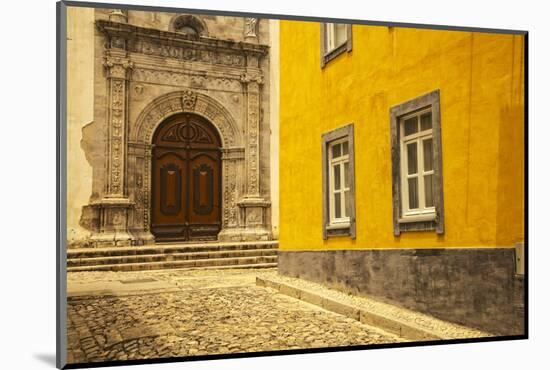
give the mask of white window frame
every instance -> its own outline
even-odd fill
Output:
[[[335,44],[336,40],[336,30],[335,23],[326,23],[325,34],[326,49],[326,53],[329,53],[347,42],[347,35],[343,42],[337,45]]]
[[[432,175],[432,180],[435,171],[433,165],[434,161],[432,157],[432,170],[424,171],[424,155],[423,142],[428,139],[432,139],[432,156],[433,154],[433,121],[432,128],[422,131],[420,125],[420,117],[426,113],[431,113],[431,108],[427,108],[407,115],[400,118],[400,131],[402,134],[400,140],[401,159],[402,201],[402,220],[416,221],[419,220],[426,221],[435,219],[436,215],[435,205],[426,208],[425,201],[425,190],[424,177],[427,175]],[[408,157],[407,144],[416,143],[417,153],[417,170],[416,174],[408,175]],[[412,209],[409,208],[409,191],[408,180],[412,178],[417,178],[418,208]],[[405,121],[413,117],[417,117],[418,132],[405,136]],[[431,195],[433,200],[434,194]]]
[[[338,45],[335,44],[335,23],[321,23],[321,28],[320,32],[321,38],[320,42],[321,50],[320,61],[321,59],[321,69],[331,60],[335,58],[346,51],[351,53],[352,49],[352,24],[345,24],[346,34],[345,41]]]
[[[394,106],[390,107],[390,131],[391,141],[393,224],[394,236],[399,236],[402,232],[433,231],[437,234],[444,234],[445,228],[443,182],[442,161],[443,163],[440,104],[440,90],[435,90]],[[417,161],[419,161],[417,170],[420,177],[418,186],[419,194],[419,209],[411,212],[409,208],[408,187],[408,156],[405,149],[405,145],[413,140],[418,140],[417,147]],[[432,122],[431,130],[420,131],[416,134],[405,136],[404,121],[414,115],[420,115],[431,110]],[[423,171],[423,147],[420,146],[421,140],[426,139],[431,136],[432,142],[433,172]],[[433,189],[433,201],[434,207],[425,207],[424,184],[424,175],[432,173]]]
[[[348,169],[350,165],[349,146],[349,142],[348,137],[329,142],[329,214],[329,223],[328,227],[349,227],[350,223],[350,217],[346,205],[346,190],[348,193],[347,198],[351,196],[350,180],[345,178],[345,164],[348,163]],[[333,147],[340,144],[343,153],[343,143],[348,142],[348,154],[343,154],[335,159],[333,156]],[[340,203],[341,215],[344,217],[336,218],[335,216],[336,206],[334,197],[335,193],[340,193]],[[335,182],[334,169],[337,164],[340,168],[340,190],[335,190]]]
[[[322,158],[322,226],[323,238],[347,236],[355,240],[356,234],[355,183],[354,134],[353,123],[351,123],[322,134],[321,138],[322,146],[321,150]],[[333,164],[342,164],[341,177],[342,195],[345,191],[349,191],[349,213],[346,209],[344,196],[341,197],[343,217],[335,220],[334,213],[334,202],[333,198],[334,190],[334,185]],[[348,154],[341,157],[332,158],[332,146],[348,141]],[[348,181],[344,179],[345,174],[344,165],[347,160],[349,164]]]

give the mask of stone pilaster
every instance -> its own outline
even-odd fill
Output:
[[[126,124],[127,112],[126,105],[127,76],[132,64],[127,58],[119,56],[107,56],[104,65],[108,71],[109,89],[109,111],[108,130],[109,134],[108,147],[108,171],[107,198],[121,198],[125,197],[124,184],[125,162]]]
[[[247,148],[246,152],[247,166],[247,192],[246,196],[250,198],[260,198],[259,173],[259,131],[260,109],[260,86],[263,82],[262,74],[256,72],[244,74],[241,80],[244,84],[246,92],[246,116]]]
[[[126,167],[126,146],[127,119],[128,115],[127,108],[127,86],[132,63],[127,57],[125,48],[126,44],[123,38],[111,38],[110,47],[106,52],[104,64],[107,74],[109,96],[108,105],[107,130],[108,134],[106,157],[106,172],[107,170],[105,193],[102,200],[93,204],[97,208],[99,215],[99,233],[92,238],[99,244],[106,243],[118,245],[130,245],[133,238],[128,231],[128,218],[129,210],[133,205],[128,198],[125,179]]]
[[[254,54],[247,55],[247,72],[243,74],[241,80],[244,85],[244,89],[246,94],[246,151],[246,193],[239,203],[245,228],[243,238],[250,240],[267,240],[271,238],[271,234],[268,230],[267,225],[267,209],[271,204],[261,196],[260,187],[260,149],[259,140],[261,112],[260,110],[261,92],[261,86],[263,83],[263,77],[259,68],[259,56]]]

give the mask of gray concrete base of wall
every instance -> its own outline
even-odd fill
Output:
[[[479,338],[492,336],[492,334],[485,332],[440,320],[433,317],[399,307],[363,297],[357,297],[327,288],[323,285],[309,282],[300,279],[284,277],[274,272],[265,272],[256,277],[256,285],[272,288],[283,294],[315,305],[330,311],[395,334],[407,340],[416,341]]]
[[[279,250],[278,271],[281,275],[308,280],[340,291],[374,299],[422,313],[447,321],[499,335],[524,335],[524,298],[523,277],[515,274],[515,253],[513,248],[442,248],[440,249],[390,249],[368,250],[302,251],[289,251]]]

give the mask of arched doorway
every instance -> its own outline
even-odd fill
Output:
[[[152,162],[152,178],[151,231],[157,241],[215,240],[221,228],[221,140],[215,127],[203,117],[192,113],[181,113],[170,117],[160,124],[153,135]]]

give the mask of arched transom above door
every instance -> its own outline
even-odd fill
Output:
[[[167,118],[175,114],[185,112],[194,113],[207,119],[217,128],[224,148],[239,146],[243,146],[243,138],[231,114],[221,104],[211,97],[191,90],[185,90],[166,94],[150,102],[138,117],[133,129],[131,125],[130,140],[132,141],[149,145],[152,141],[153,134],[158,125]],[[181,138],[181,132],[174,132],[174,139]],[[200,135],[199,131],[193,131],[196,135]]]

